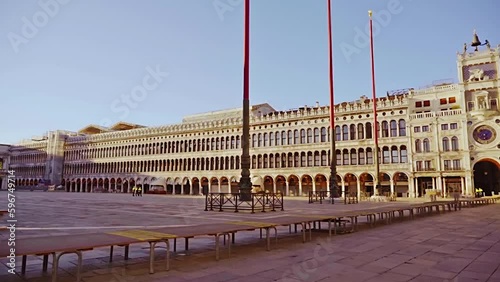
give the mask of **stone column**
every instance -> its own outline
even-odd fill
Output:
[[[302,196],[302,182],[303,181],[299,180],[299,193],[298,191],[299,196]]]
[[[358,176],[357,181],[357,199],[358,201],[362,200],[360,199],[361,193],[361,182]]]
[[[394,181],[392,178],[390,181],[390,191],[391,195],[390,196],[394,195],[395,192]]]
[[[285,182],[286,186],[285,195],[288,196],[290,195],[289,190],[289,182],[287,181]]]

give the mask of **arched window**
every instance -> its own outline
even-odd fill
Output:
[[[405,147],[404,145],[400,147],[400,162],[403,163],[407,163],[408,161],[407,154],[407,150],[406,145]]]
[[[326,142],[327,136],[327,131],[325,127],[322,127],[321,130],[321,142]]]
[[[291,130],[289,130],[288,133],[288,141],[287,145],[292,145],[293,143],[293,134]]]
[[[341,141],[341,130],[340,126],[336,126],[335,129],[335,136],[336,134],[335,140],[337,141]]]
[[[343,152],[343,157],[342,155],[343,161],[343,165],[349,165],[349,151],[346,149],[344,149]]]
[[[366,151],[366,164],[373,164],[373,152],[371,148],[367,148]]]
[[[451,147],[452,151],[458,151],[459,149],[459,147],[458,138],[454,136],[453,138],[452,136],[451,143]]]
[[[357,153],[356,149],[351,149],[350,154],[350,159],[351,157],[350,164],[353,165],[357,165]]]
[[[392,146],[391,149],[391,155],[392,161],[390,162],[394,163],[398,163],[399,161],[399,152],[397,146]]]
[[[301,156],[301,167],[306,167],[307,165],[306,153],[304,152],[302,152],[300,158]]]
[[[258,147],[261,147],[262,145],[262,140],[263,142],[262,135],[261,133],[260,133],[258,133]]]
[[[363,148],[360,148],[358,154],[358,164],[360,165],[364,165],[365,163],[365,153]]]
[[[357,131],[358,129],[357,133],[358,139],[364,139],[364,125],[361,123],[360,122],[357,126]]]
[[[263,136],[264,140],[263,145],[265,147],[269,146],[269,138],[268,133],[264,133]]]
[[[366,139],[372,139],[372,127],[371,123],[367,122],[365,125],[366,135]]]
[[[300,144],[305,144],[306,142],[306,133],[305,129],[301,129],[300,132]]]
[[[399,136],[406,136],[406,123],[404,119],[400,119],[399,122]]]
[[[383,121],[382,124],[382,136],[380,137],[389,137],[389,132],[388,123],[387,121]]]
[[[398,125],[396,121],[395,120],[392,120],[391,119],[390,124],[391,137],[395,137],[398,136]]]
[[[299,132],[298,130],[294,130],[294,144],[300,144],[299,141],[300,141],[299,136]]]
[[[314,128],[314,143],[319,143],[320,141],[319,137],[320,138],[319,130],[318,128]]]
[[[445,136],[442,140],[442,145],[443,151],[448,151],[450,150],[449,143],[449,139],[446,137]]]
[[[423,141],[423,148],[424,152],[430,152],[430,144],[429,139],[425,138]]]
[[[390,163],[391,159],[390,156],[389,147],[385,146],[382,149],[383,160],[382,160],[384,164],[386,164]]]
[[[257,145],[257,141],[256,134],[253,134],[252,137],[252,147],[256,147]]]
[[[281,144],[279,145],[286,145],[286,137],[287,139],[286,134],[286,133],[287,132],[283,131],[281,133]]]
[[[347,125],[343,125],[342,128],[342,135],[344,136],[342,136],[344,141],[347,140],[349,140],[349,130]]]
[[[419,140],[418,138],[415,142],[415,152],[419,153],[422,152],[422,147],[420,138]]]
[[[277,146],[282,145],[280,144],[281,140],[281,134],[278,130],[278,132],[275,132],[275,143],[272,145]]]
[[[350,127],[350,140],[356,140],[356,126],[355,124],[351,124]]]
[[[342,154],[340,150],[336,150],[336,165],[342,165]]]
[[[312,130],[313,129],[309,128],[307,130],[307,143],[309,143],[309,144],[313,142],[313,139]]]

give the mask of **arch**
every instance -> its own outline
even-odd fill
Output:
[[[287,195],[286,190],[286,179],[283,175],[279,175],[275,177],[276,187],[276,193],[280,193],[286,196]]]
[[[201,193],[200,186],[200,180],[196,177],[195,177],[191,179],[191,184],[192,194],[195,195],[199,195]]]
[[[219,179],[216,177],[212,177],[210,180],[210,192],[213,193],[218,193],[219,191]]]
[[[327,181],[327,177],[325,175],[321,174],[317,174],[314,179],[315,179],[315,187],[316,191],[327,191],[328,185]]]
[[[265,192],[273,193],[274,191],[274,179],[270,176],[265,176],[263,179],[263,188]]]
[[[379,194],[381,195],[390,196],[391,188],[390,190],[391,184],[390,186],[391,177],[388,173],[382,172],[380,172],[379,177],[379,181],[380,187],[378,187]]]
[[[231,192],[230,182],[228,178],[224,176],[220,178],[220,189],[222,193],[227,193]]]
[[[207,177],[202,177],[200,181],[202,189],[202,194],[205,195],[209,192],[209,188],[210,184],[209,186],[210,183]]]
[[[312,191],[313,185],[313,180],[311,176],[307,174],[306,174],[301,177],[302,188],[302,195],[306,196],[309,195],[309,191]]]
[[[373,188],[374,182],[374,178],[372,174],[365,172],[359,176],[361,196],[367,197],[371,196],[374,192]]]
[[[398,171],[393,174],[392,179],[393,177],[394,193],[395,193],[397,197],[408,197],[409,189],[409,180],[408,175],[404,172],[403,172]]]
[[[288,178],[289,186],[289,192],[290,196],[298,196],[299,194],[299,180],[298,176],[294,175],[290,175]]]
[[[473,165],[474,177],[474,188],[481,188],[486,196],[490,196],[493,193],[497,194],[500,193],[500,163],[496,160],[489,158],[484,158],[479,160]],[[462,191],[466,191],[463,188]]]
[[[169,194],[173,194],[174,189],[174,185],[175,183],[173,178],[169,177],[166,180],[166,193]]]
[[[344,192],[351,197],[356,195],[357,191],[357,189],[358,177],[352,173],[347,173],[344,177]]]

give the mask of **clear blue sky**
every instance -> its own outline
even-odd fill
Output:
[[[4,0],[0,3],[0,83],[2,122],[0,143],[11,143],[56,129],[77,131],[89,124],[115,123],[121,120],[144,125],[164,125],[180,122],[185,115],[242,106],[243,3],[237,0],[106,0],[48,0],[34,1]],[[463,43],[471,41],[474,27],[482,41],[488,39],[494,47],[500,42],[498,29],[500,25],[498,0],[467,1],[445,0],[433,1],[399,0],[333,0],[332,6],[335,60],[335,84],[336,102],[355,100],[362,95],[371,95],[369,47],[355,42],[356,30],[364,30],[368,23],[367,11],[372,8],[375,22],[381,26],[375,40],[377,96],[384,96],[387,90],[424,86],[437,80],[457,77],[456,51],[462,51]],[[251,0],[251,104],[269,102],[277,111],[313,104],[318,101],[323,105],[329,104],[326,0]],[[123,95],[131,95],[132,91],[139,96],[133,106],[124,106],[120,100]],[[147,68],[154,70],[158,67],[167,77],[159,76],[160,84],[149,78]],[[213,2],[224,3],[229,10],[218,13]],[[348,44],[358,52],[346,57],[344,49]],[[145,78],[148,91],[141,97],[138,92]],[[38,3],[51,3],[48,15]],[[390,13],[390,19],[383,22],[375,17]],[[389,9],[390,2],[400,3],[395,8]]]

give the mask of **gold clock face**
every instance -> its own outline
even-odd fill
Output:
[[[474,140],[479,143],[482,144],[488,144],[492,142],[496,139],[496,131],[491,127],[486,125],[482,125],[474,129],[473,136]]]

